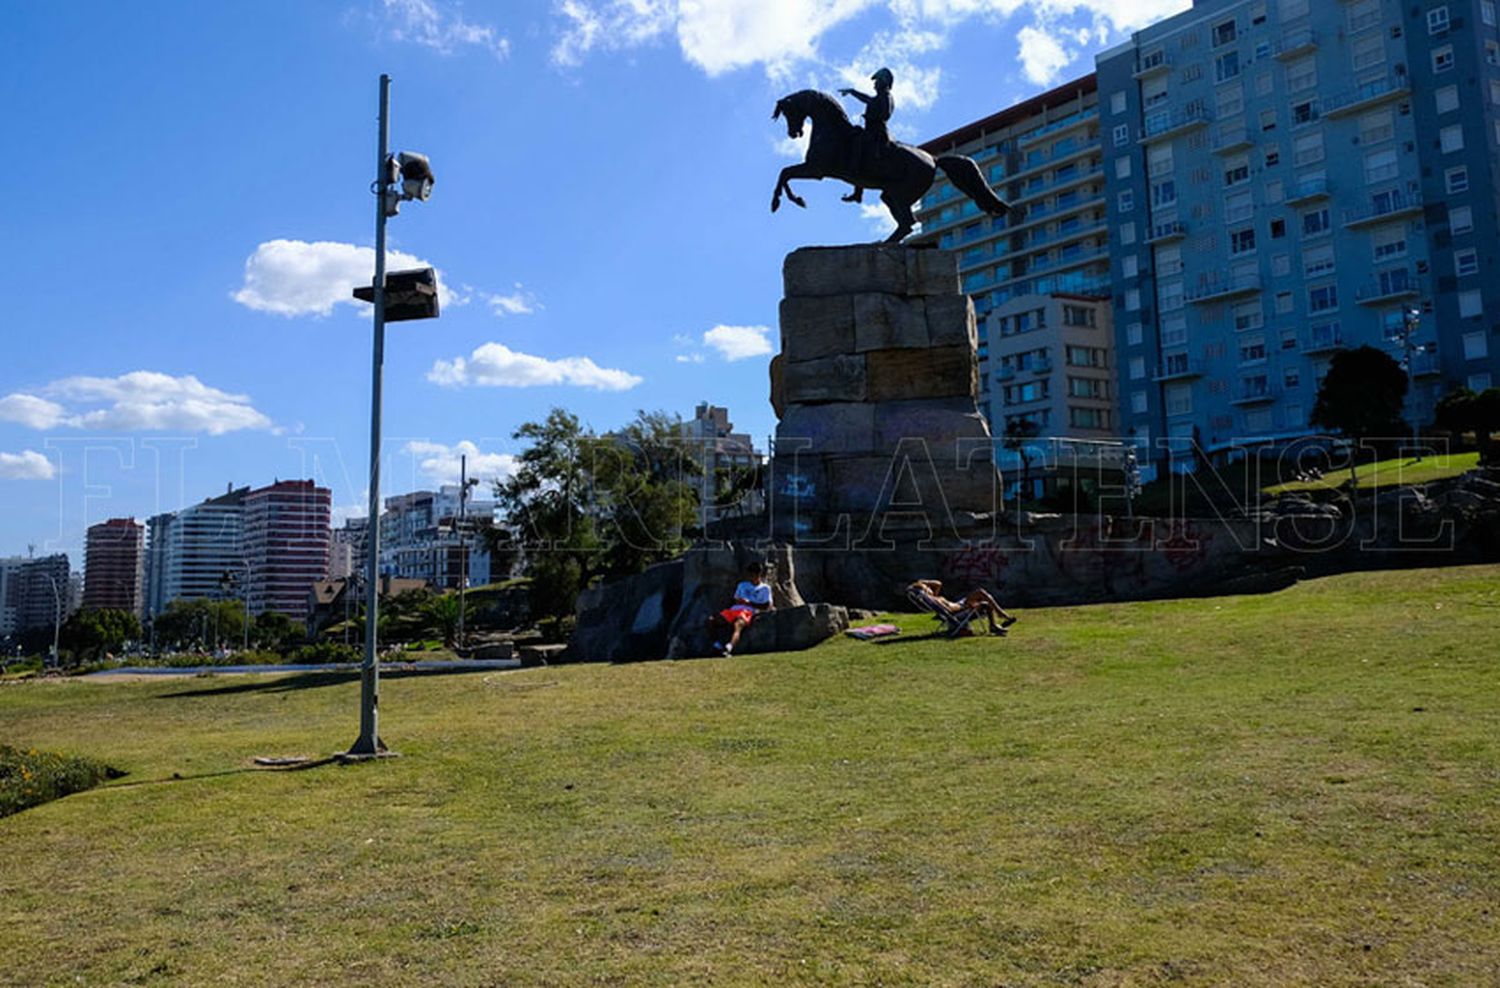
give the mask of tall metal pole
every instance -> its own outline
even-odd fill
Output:
[[[457,633],[457,643],[462,648],[465,632],[465,599],[467,576],[467,564],[468,544],[466,540],[466,503],[469,490],[466,469],[466,454],[461,454],[461,474],[459,528],[460,577],[459,586],[459,609]]]
[[[1415,356],[1426,351],[1425,347],[1414,345],[1413,340],[1420,328],[1421,312],[1418,308],[1410,308],[1404,313],[1403,326],[1404,331],[1402,342],[1408,378],[1408,395],[1411,411],[1411,426],[1414,455],[1417,462],[1422,461],[1422,455],[1416,410],[1417,404],[1415,370]]]
[[[348,754],[374,756],[383,749],[378,732],[378,650],[380,474],[382,394],[385,308],[386,218],[387,161],[389,156],[389,103],[390,77],[382,73],[379,83],[379,135],[375,191],[376,209],[375,267],[373,285],[373,345],[369,492],[366,539],[366,616],[365,651],[361,672],[361,703],[360,734]]]
[[[54,636],[51,651],[52,664],[56,666],[60,665],[59,649],[61,614],[62,608],[59,588],[54,578],[49,574],[44,574],[53,592],[55,605],[54,622]]]

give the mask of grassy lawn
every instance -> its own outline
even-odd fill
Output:
[[[1359,466],[1356,471],[1359,489],[1365,489],[1420,484],[1461,475],[1476,468],[1479,460],[1478,452],[1426,457],[1419,462],[1409,457],[1387,460]],[[1327,472],[1322,479],[1310,482],[1292,482],[1266,487],[1265,493],[1273,495],[1285,492],[1335,489],[1347,483],[1351,472],[1347,470]]]
[[[84,754],[129,771],[125,778],[0,820],[0,983],[17,984],[685,985],[689,984],[1024,985],[1491,985],[1500,983],[1500,566],[1339,576],[1270,596],[1028,611],[1010,638],[868,644],[842,640],[807,653],[705,661],[388,678],[381,692],[386,737],[406,757],[376,764],[279,772],[250,769],[252,756],[330,753],[355,737],[357,684],[338,674],[0,685],[0,742]],[[912,637],[932,623],[901,617]]]

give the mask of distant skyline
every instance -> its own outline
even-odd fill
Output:
[[[17,5],[6,11],[12,44],[0,74],[12,145],[25,153],[10,184],[0,256],[9,277],[0,408],[0,556],[68,551],[79,564],[85,528],[109,517],[147,518],[241,486],[308,477],[332,488],[336,520],[363,513],[370,354],[368,308],[347,295],[371,271],[376,77],[393,75],[393,147],[430,154],[437,180],[431,202],[407,205],[390,226],[393,266],[430,262],[442,272],[443,317],[391,327],[386,354],[385,493],[456,482],[460,454],[487,480],[508,470],[514,428],[560,404],[603,431],[647,408],[689,415],[700,400],[728,407],[736,428],[764,443],[774,424],[767,395],[783,254],[800,245],[870,240],[886,229],[881,207],[839,203],[840,188],[805,185],[810,209],[768,213],[775,173],[799,153],[769,116],[774,100],[792,89],[859,85],[882,64],[896,72],[894,134],[912,142],[940,134],[1092,68],[1095,52],[1190,4],[1187,0],[683,0],[544,0],[499,4],[388,0],[317,4],[275,0],[252,5],[165,3],[141,10],[94,3]]]

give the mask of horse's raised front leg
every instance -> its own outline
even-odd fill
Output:
[[[789,184],[792,179],[802,179],[819,180],[825,176],[817,169],[805,162],[798,165],[788,166],[781,171],[771,207],[774,213],[779,207],[783,192],[789,201],[802,208],[807,208],[804,200],[793,192]]]

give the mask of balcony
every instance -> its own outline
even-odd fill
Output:
[[[1171,221],[1158,224],[1150,229],[1146,243],[1152,245],[1180,240],[1187,236],[1186,226],[1181,221]]]
[[[1311,355],[1336,351],[1345,348],[1345,344],[1340,333],[1323,332],[1313,334],[1309,342],[1303,349],[1304,354]]]
[[[1419,294],[1419,284],[1415,275],[1411,270],[1399,269],[1381,273],[1376,279],[1361,286],[1356,293],[1356,300],[1360,305],[1381,306],[1400,299],[1413,297]]]
[[[1322,103],[1322,115],[1326,118],[1336,118],[1354,114],[1384,102],[1409,96],[1411,91],[1409,78],[1403,74],[1388,77],[1324,99]]]
[[[1159,50],[1149,54],[1138,60],[1134,76],[1138,80],[1144,80],[1170,72],[1173,64],[1170,56],[1164,51]]]
[[[1286,61],[1315,50],[1319,47],[1317,33],[1311,30],[1305,29],[1284,34],[1275,47],[1275,57],[1279,60]]]
[[[1038,376],[1046,375],[1051,373],[1053,369],[1053,364],[1051,360],[1046,358],[1031,361],[1025,369]]]
[[[1187,380],[1205,376],[1206,368],[1202,361],[1184,359],[1177,361],[1170,361],[1159,368],[1152,380],[1159,382],[1163,382]]]
[[[1016,142],[1018,147],[1027,147],[1047,137],[1063,133],[1073,129],[1091,124],[1098,121],[1098,113],[1097,108],[1079,112],[1067,118],[1050,123],[1018,138]]]
[[[1004,382],[1013,381],[1017,376],[1017,371],[1014,366],[1006,365],[1002,365],[995,373],[995,378],[1000,381]]]
[[[1213,118],[1205,108],[1196,108],[1171,114],[1161,114],[1150,117],[1141,132],[1141,143],[1150,143],[1175,137],[1194,129],[1207,126]]]
[[[1412,355],[1412,374],[1416,377],[1434,376],[1442,374],[1440,356],[1436,353],[1423,353]]]
[[[1419,213],[1424,209],[1421,194],[1401,192],[1388,192],[1372,197],[1365,205],[1344,211],[1344,226],[1349,229],[1356,229]]]
[[[1291,189],[1286,200],[1288,205],[1297,206],[1329,198],[1331,194],[1331,188],[1326,178],[1320,178],[1299,182],[1295,187]]]
[[[1217,154],[1228,154],[1251,147],[1254,143],[1248,130],[1243,126],[1237,126],[1229,130],[1216,135],[1213,144],[1212,150]]]
[[[1280,396],[1280,390],[1267,384],[1252,384],[1248,382],[1241,382],[1240,387],[1235,391],[1230,404],[1241,406],[1246,406],[1271,403],[1276,401]]]
[[[1207,303],[1255,293],[1262,291],[1262,279],[1257,275],[1209,281],[1185,291],[1184,296],[1185,300],[1191,303]]]

